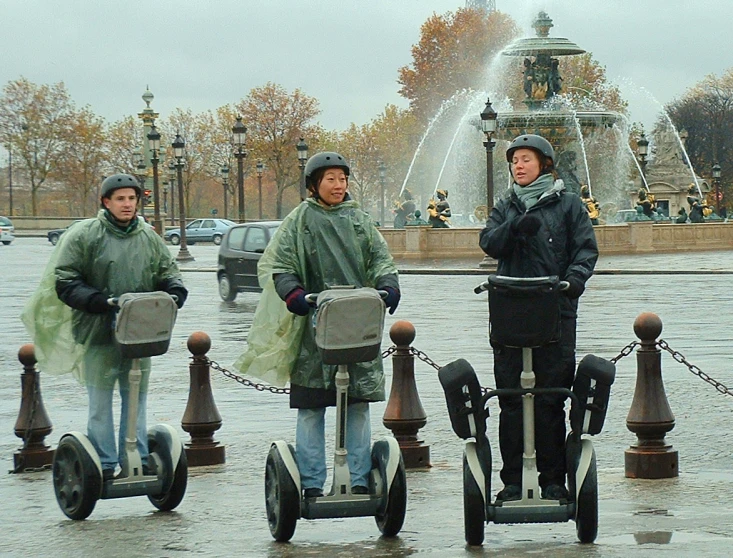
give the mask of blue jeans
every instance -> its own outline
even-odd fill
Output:
[[[296,457],[303,489],[312,488],[323,489],[327,474],[325,448],[325,408],[314,408],[312,409],[298,409],[296,429]],[[368,486],[371,467],[371,432],[369,403],[364,402],[349,404],[347,408],[346,447],[348,453],[347,458],[352,486]]]
[[[103,469],[110,469],[114,470],[118,463],[121,465],[125,455],[125,440],[127,425],[129,398],[128,372],[119,375],[119,384],[121,403],[121,410],[119,434],[119,454],[115,443],[112,398],[115,390],[87,385],[89,399],[88,430],[88,437],[94,446],[99,456]],[[146,391],[141,391],[138,402],[137,425],[137,448],[143,464],[147,462],[148,452],[146,417],[146,403],[147,395]]]

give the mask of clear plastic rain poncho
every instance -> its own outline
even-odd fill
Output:
[[[348,200],[330,208],[325,208],[309,197],[286,217],[265,251],[258,265],[259,284],[263,289],[248,339],[248,349],[233,365],[243,373],[277,386],[284,386],[288,381],[305,387],[332,388],[336,367],[323,364],[316,345],[311,316],[302,317],[291,314],[276,292],[272,276],[279,273],[295,274],[302,280],[306,292],[316,293],[333,286],[344,285],[375,288],[381,276],[398,273],[387,245],[368,214],[359,209],[356,201]],[[350,365],[350,395],[370,400],[384,400],[384,379],[381,356],[370,362]]]
[[[113,325],[114,313],[93,314],[73,309],[61,301],[56,294],[56,278],[83,278],[84,282],[111,297],[117,297],[127,292],[145,292],[157,290],[159,282],[171,278],[181,278],[180,272],[168,249],[154,230],[140,222],[130,230],[124,231],[116,227],[106,219],[101,209],[97,217],[76,223],[62,235],[49,260],[38,288],[25,305],[21,318],[35,346],[35,354],[40,370],[56,375],[70,373],[83,385],[89,384],[111,389],[120,373],[129,371],[131,360],[121,358],[113,342]],[[140,359],[143,376],[141,390],[146,391],[151,359]]]

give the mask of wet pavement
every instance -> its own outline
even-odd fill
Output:
[[[264,464],[271,439],[294,440],[295,411],[289,409],[287,397],[245,387],[212,371],[212,388],[224,424],[214,437],[227,447],[226,465],[191,469],[186,497],[173,513],[160,513],[143,497],[100,501],[87,521],[68,521],[56,505],[49,471],[0,475],[1,520],[0,555],[109,556],[180,556],[190,553],[206,556],[466,556],[728,556],[733,538],[733,453],[727,440],[733,424],[733,397],[721,394],[664,352],[662,362],[666,393],[677,423],[666,439],[679,453],[679,478],[663,480],[633,480],[624,478],[624,452],[636,438],[624,425],[635,386],[635,355],[620,360],[604,431],[594,439],[599,471],[599,535],[594,545],[578,545],[574,523],[523,525],[487,525],[483,548],[467,548],[463,536],[461,465],[462,443],[452,432],[435,370],[423,362],[416,363],[417,386],[429,421],[419,435],[430,446],[432,469],[408,472],[408,508],[404,528],[394,540],[381,538],[373,518],[300,520],[291,543],[274,543],[264,513]],[[733,252],[601,258],[596,275],[582,298],[578,330],[578,358],[589,352],[610,359],[635,338],[632,325],[639,312],[657,312],[664,324],[662,338],[694,364],[726,386],[733,386],[730,352],[733,324],[731,276],[716,271],[733,271]],[[148,406],[148,424],[169,423],[188,441],[180,426],[189,388],[187,338],[193,331],[205,331],[213,338],[209,357],[228,368],[243,350],[259,295],[242,293],[233,304],[219,301],[213,269],[218,247],[198,244],[190,248],[197,261],[185,266],[184,280],[192,293],[179,317],[169,353],[154,359]],[[493,386],[487,338],[486,299],[471,292],[482,277],[467,275],[402,275],[403,298],[396,315],[387,317],[386,332],[397,319],[411,320],[418,334],[413,344],[440,365],[462,356],[474,365],[484,386]],[[10,246],[0,248],[4,271],[0,288],[0,364],[4,380],[0,385],[0,467],[9,472],[22,441],[12,433],[20,402],[19,346],[29,341],[17,315],[36,286],[52,247],[44,238],[19,238]],[[40,374],[43,399],[54,430],[45,440],[54,448],[64,431],[86,429],[86,392],[70,378]],[[471,271],[478,262],[403,262],[402,269],[446,268]],[[372,404],[372,424],[374,439],[390,433],[381,422],[386,403]],[[495,439],[498,410],[493,406],[488,433]],[[326,432],[334,431],[331,411]],[[617,275],[618,269],[640,274]],[[392,344],[385,333],[384,349]]]

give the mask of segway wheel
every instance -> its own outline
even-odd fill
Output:
[[[407,500],[407,488],[405,467],[402,456],[400,453],[398,466],[391,484],[386,493],[387,502],[382,512],[378,511],[375,515],[375,519],[378,527],[383,536],[388,537],[396,536],[402,528],[406,514]],[[386,482],[386,467],[384,471],[380,464],[380,474]]]
[[[598,494],[597,471],[595,452],[592,453],[590,465],[582,485],[578,494],[576,505],[576,530],[578,538],[581,543],[591,543],[596,539],[598,528]]]
[[[481,546],[484,540],[486,516],[486,511],[484,499],[477,482],[469,467],[467,459],[464,453],[463,464],[463,491],[464,513],[464,525],[465,539],[468,545],[475,546]]]
[[[266,513],[271,534],[277,542],[288,542],[292,537],[295,531],[300,508],[300,496],[297,488],[289,473],[281,455],[276,446],[271,446],[266,462],[265,483]]]
[[[69,518],[75,520],[82,520],[86,518],[92,513],[100,493],[101,475],[92,458],[79,440],[72,436],[66,436],[61,439],[55,452],[52,467],[53,481],[56,498],[63,513]]]
[[[160,494],[155,495],[149,494],[148,498],[153,505],[160,511],[170,511],[176,508],[180,504],[184,497],[187,487],[188,470],[187,457],[183,447],[173,474],[173,480],[168,490]],[[148,440],[150,453],[154,452],[158,449],[154,437],[150,436]],[[169,470],[166,474],[172,474]]]

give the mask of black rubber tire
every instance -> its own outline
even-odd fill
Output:
[[[464,529],[466,544],[473,546],[481,546],[484,540],[486,517],[486,509],[484,500],[479,487],[469,467],[465,454],[463,460],[463,492],[464,514]]]
[[[180,237],[181,236],[174,234],[170,236],[170,243],[175,246],[176,246],[180,244]]]
[[[92,512],[100,493],[101,475],[92,458],[82,444],[74,436],[66,436],[61,439],[55,452],[52,467],[52,473],[55,495],[62,512],[72,520],[85,520]]]
[[[406,513],[407,503],[407,492],[406,473],[403,459],[400,453],[399,463],[395,475],[387,493],[387,503],[383,513],[378,512],[375,516],[375,520],[379,529],[383,536],[388,537],[393,537],[397,535],[403,526]],[[382,475],[382,479],[386,479],[386,471],[382,471],[380,466],[380,475]]]
[[[6,245],[10,245],[12,241],[2,241],[2,244],[8,246]]]
[[[49,242],[50,240],[51,244],[55,246],[58,242],[59,238],[59,235],[58,234],[54,234],[49,237]]]
[[[286,542],[291,539],[295,531],[300,509],[300,495],[296,486],[290,475],[277,447],[272,445],[267,458],[265,476],[265,499],[268,524],[271,534],[277,542]]]
[[[221,245],[222,239],[222,235],[217,235],[214,235],[212,240],[215,245]]]
[[[176,508],[181,502],[185,495],[187,487],[188,469],[187,458],[184,447],[182,447],[171,485],[167,492],[157,495],[147,495],[150,501],[159,511],[170,511]],[[156,443],[153,437],[148,438],[150,454],[156,451]]]
[[[232,302],[236,299],[237,291],[233,288],[228,276],[224,273],[218,277],[219,293],[222,300],[226,302]]]
[[[576,533],[580,542],[586,544],[594,542],[597,536],[598,528],[598,493],[597,470],[595,452],[593,452],[590,465],[582,485],[578,494],[576,505]]]

